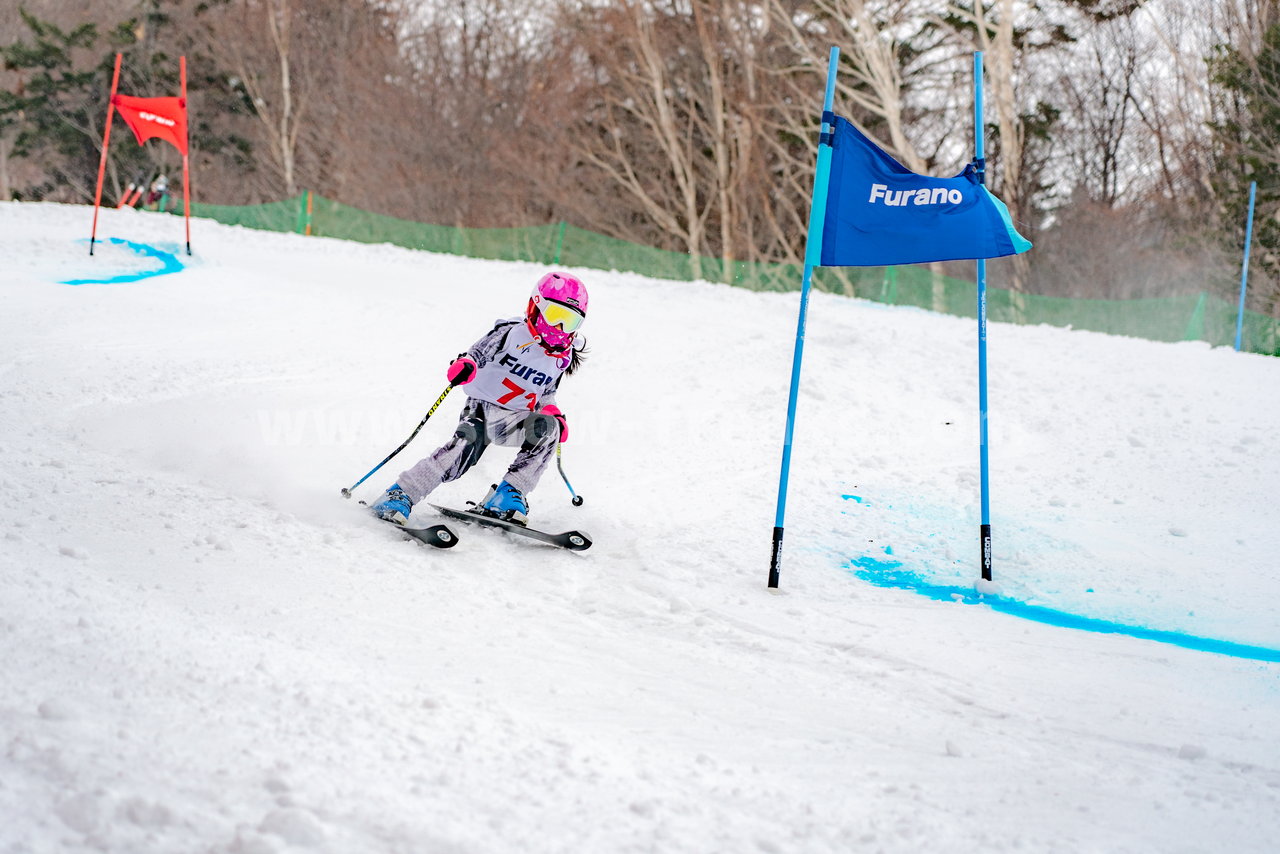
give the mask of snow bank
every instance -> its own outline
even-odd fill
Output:
[[[930,585],[972,587],[977,569],[975,346],[972,322],[818,295],[812,303],[780,593],[764,588],[797,297],[591,271],[590,363],[559,394],[574,429],[563,464],[586,505],[576,509],[553,471],[530,497],[539,523],[588,529],[597,545],[578,556],[466,529],[457,549],[433,552],[368,518],[338,495],[406,436],[443,387],[443,366],[499,317],[519,313],[539,268],[194,223],[195,255],[180,272],[111,285],[59,284],[154,269],[155,261],[121,249],[87,256],[88,208],[0,203],[0,643],[0,851],[419,852],[1272,851],[1280,826],[1276,665],[1121,636],[1071,630],[863,582],[855,562],[896,560]],[[992,325],[990,341],[995,568],[1001,596],[1082,616],[1272,648],[1280,647],[1280,530],[1272,508],[1280,475],[1280,359],[1060,330]],[[99,235],[172,250],[181,222],[134,211],[104,211]],[[508,460],[495,448],[470,476],[435,493],[446,504],[480,497]],[[452,396],[403,457],[415,460],[448,436],[460,402]],[[394,464],[357,492],[370,498],[400,470]]]

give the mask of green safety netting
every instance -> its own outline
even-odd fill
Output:
[[[241,207],[193,203],[191,215],[256,229],[317,235],[495,260],[518,260],[575,267],[633,272],[654,278],[722,282],[754,290],[785,291],[799,289],[802,269],[797,265],[726,261],[642,246],[562,223],[514,228],[469,228],[433,225],[372,213],[305,192],[295,199]],[[1030,324],[1045,324],[1163,341],[1202,340],[1218,346],[1234,344],[1238,306],[1208,294],[1129,300],[1059,298],[988,289],[988,312],[990,320]],[[940,275],[921,265],[884,268],[817,268],[812,281],[817,290],[897,305],[907,305],[958,316],[976,317],[976,284]],[[1253,312],[1245,312],[1241,349],[1280,356],[1280,320]]]

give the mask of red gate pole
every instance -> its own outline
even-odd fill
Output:
[[[182,107],[186,121],[184,122],[186,139],[184,138],[183,159],[184,216],[186,232],[186,251],[189,256],[192,254],[190,232],[190,189],[189,166],[189,112],[187,108],[187,85],[185,56],[181,56],[180,61],[180,71]]]
[[[96,237],[96,228],[104,178],[105,168],[107,162],[109,138],[114,109],[114,100],[118,84],[122,55],[118,52],[115,59],[111,90],[108,103],[103,142],[96,188],[93,221],[90,245],[90,255],[94,255],[94,244]]]

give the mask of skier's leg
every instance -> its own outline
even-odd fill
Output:
[[[453,481],[460,477],[480,459],[490,441],[486,425],[485,409],[482,402],[473,400],[468,402],[462,413],[458,426],[453,437],[432,454],[401,474],[397,482],[412,502],[416,504],[442,483]]]
[[[509,484],[527,495],[537,484],[542,474],[554,456],[560,433],[560,425],[553,417],[539,413],[533,413],[524,418],[519,430],[520,448],[504,479]]]

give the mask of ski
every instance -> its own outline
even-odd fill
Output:
[[[408,535],[428,545],[441,549],[450,548],[457,544],[459,538],[453,530],[446,525],[442,524],[420,527],[412,527],[399,522],[379,519],[387,524],[391,525]],[[364,501],[360,501],[360,505],[365,507],[369,505]]]
[[[504,530],[520,536],[572,551],[583,551],[591,547],[592,541],[589,535],[577,530],[555,533],[534,529],[518,523],[480,513],[473,510],[461,510],[430,504],[436,511],[447,517],[470,523]]]
[[[408,526],[395,522],[387,522],[406,534],[430,546],[443,549],[450,548],[457,544],[459,538],[447,525],[439,524],[420,528]]]

